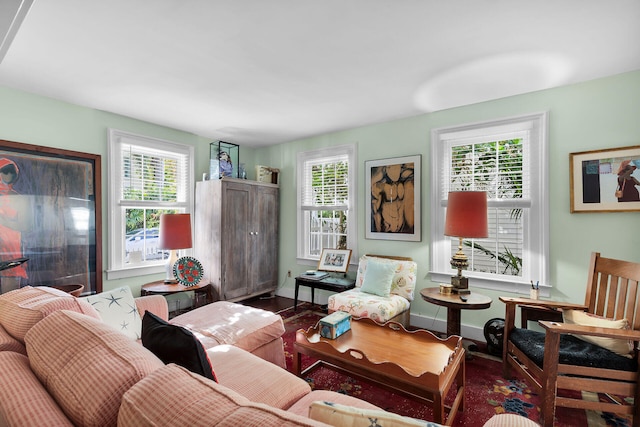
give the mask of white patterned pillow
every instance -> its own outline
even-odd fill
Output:
[[[113,290],[82,298],[92,305],[99,314],[104,323],[118,330],[135,341],[141,337],[142,322],[133,297],[131,290],[127,285]]]
[[[364,255],[360,258],[357,273],[355,286],[360,288],[363,284],[368,260],[373,258],[377,261],[383,263],[390,263],[394,265],[396,269],[395,273],[393,277],[391,286],[390,293],[401,296],[413,302],[416,283],[417,266],[416,262],[407,260],[397,260],[386,258],[375,257]]]
[[[363,409],[325,401],[315,401],[310,405],[309,412],[309,418],[318,421],[331,425],[346,427],[369,427],[374,425],[381,427],[441,427],[441,425],[433,422],[415,419],[381,410]]]

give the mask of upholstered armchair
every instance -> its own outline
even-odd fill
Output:
[[[407,327],[410,323],[410,305],[413,300],[416,283],[417,264],[410,258],[378,255],[365,255],[360,257],[356,279],[355,288],[330,296],[328,302],[328,311],[331,313],[335,311],[345,311],[356,317],[370,318],[380,323],[391,321],[397,322]]]
[[[503,377],[510,378],[514,375],[524,378],[541,396],[541,420],[544,426],[553,426],[556,406],[585,409],[631,415],[635,426],[640,426],[639,405],[640,393],[637,385],[639,377],[638,343],[640,339],[640,290],[638,286],[640,279],[640,264],[601,257],[599,253],[592,253],[584,304],[575,304],[562,302],[509,297],[499,297],[506,306],[503,352]],[[563,311],[564,322],[538,321],[544,332],[515,327],[516,308],[521,305]],[[582,400],[582,390],[600,394],[602,399]]]

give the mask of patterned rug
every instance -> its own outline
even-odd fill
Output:
[[[472,352],[466,361],[466,377],[465,392],[466,406],[464,412],[457,414],[453,425],[470,427],[481,426],[495,414],[506,413],[516,413],[538,422],[540,398],[521,380],[506,380],[501,377],[501,359],[482,352]],[[391,412],[424,420],[433,420],[431,408],[362,380],[357,380],[322,366],[310,373],[306,379],[314,389],[322,389],[335,391],[360,398]],[[284,310],[279,313],[284,319],[286,331],[283,337],[288,371],[292,371],[293,353],[293,344],[296,330],[312,327],[326,314],[313,310],[309,303],[299,304],[296,312],[291,308]],[[610,414],[566,408],[557,408],[554,426],[558,427],[581,426],[626,426],[631,425],[628,420]],[[316,360],[303,355],[302,362],[303,369],[311,365]],[[453,394],[446,399],[453,402]],[[586,399],[599,397],[582,396]]]

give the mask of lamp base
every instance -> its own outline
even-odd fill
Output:
[[[172,249],[165,265],[166,278],[164,280],[164,284],[177,284],[178,282],[174,274],[174,265],[178,259],[177,251]]]
[[[468,278],[460,275],[451,277],[452,292],[455,294],[460,294],[462,295],[469,294],[472,292],[468,288]]]

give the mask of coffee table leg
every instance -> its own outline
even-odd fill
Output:
[[[440,393],[434,394],[433,408],[434,416],[434,420],[436,423],[443,424],[444,422],[444,417],[445,411],[443,399]]]
[[[292,369],[293,367],[293,372],[296,376],[300,377],[301,373],[301,353],[299,353],[296,348],[294,351],[293,364]]]

